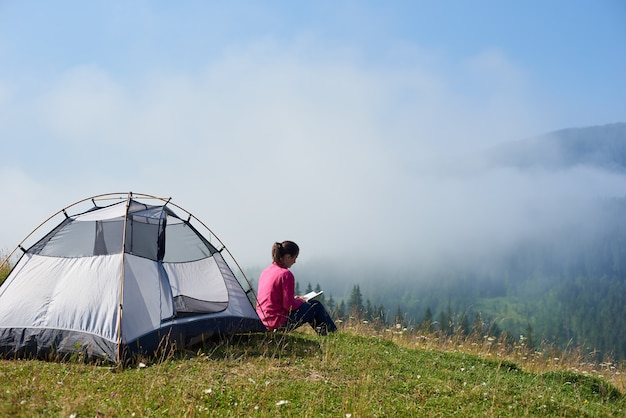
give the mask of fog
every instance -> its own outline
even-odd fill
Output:
[[[244,267],[253,268],[269,263],[272,242],[289,239],[298,242],[303,249],[296,270],[314,263],[379,264],[427,270],[443,263],[469,263],[511,248],[519,241],[557,231],[593,218],[591,202],[598,198],[625,196],[626,184],[623,174],[590,166],[521,169],[499,165],[485,157],[485,151],[496,145],[544,133],[551,126],[550,114],[528,90],[528,77],[499,50],[487,50],[448,67],[420,51],[410,51],[404,69],[362,66],[357,59],[336,49],[297,43],[286,45],[263,41],[249,46],[230,49],[196,73],[152,72],[138,80],[118,79],[115,74],[93,64],[71,67],[40,91],[18,100],[5,88],[3,129],[16,138],[5,145],[14,157],[0,166],[6,200],[0,248],[11,250],[28,232],[48,216],[75,201],[101,193],[130,191],[170,197],[213,229]],[[454,70],[474,88],[458,88],[458,80],[445,75]]]

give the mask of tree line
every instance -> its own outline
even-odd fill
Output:
[[[447,334],[480,332],[496,337],[504,333],[517,340],[523,339],[528,346],[538,346],[542,341],[562,347],[574,345],[595,353],[598,359],[626,360],[626,199],[615,199],[605,202],[599,220],[590,220],[579,228],[564,231],[562,235],[548,239],[523,241],[508,255],[481,269],[447,269],[428,278],[412,276],[409,272],[404,278],[376,277],[350,277],[353,287],[344,294],[325,296],[324,302],[337,319],[359,318],[383,324],[430,328]],[[594,229],[588,226],[594,221]]]

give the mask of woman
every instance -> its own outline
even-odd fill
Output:
[[[299,248],[297,244],[291,241],[285,241],[281,243],[275,242],[272,248],[273,263],[262,272],[259,279],[256,310],[263,323],[269,331],[284,329],[290,331],[299,327],[305,323],[309,323],[318,334],[323,335],[338,330],[321,302],[314,300],[307,301],[302,296],[295,296],[295,277],[289,269],[295,263],[299,253]]]

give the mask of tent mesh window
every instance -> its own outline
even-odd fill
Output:
[[[171,289],[178,317],[204,313],[220,312],[228,307],[228,293],[217,262],[201,262],[220,252],[187,221],[180,218],[171,210],[164,206],[153,206],[131,201],[128,207],[128,214],[103,219],[97,215],[97,211],[107,211],[112,214],[119,214],[119,210],[123,210],[123,202],[104,207],[93,208],[86,212],[65,219],[49,233],[29,249],[30,253],[44,256],[69,258],[101,256],[121,253],[124,240],[124,217],[126,217],[126,230],[125,253],[162,263]],[[207,279],[212,285],[211,289],[206,288]],[[185,274],[178,273],[185,269]]]

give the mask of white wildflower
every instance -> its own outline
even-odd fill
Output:
[[[212,393],[212,389],[210,388],[206,389],[204,391],[205,394],[210,394]]]
[[[256,381],[254,379],[250,378],[248,378],[248,381],[253,384],[256,384]]]
[[[140,362],[138,367],[141,368],[145,368],[148,366],[145,364],[146,363]]]
[[[281,400],[277,402],[276,405],[279,406],[285,405],[286,404],[290,402],[286,400]]]

